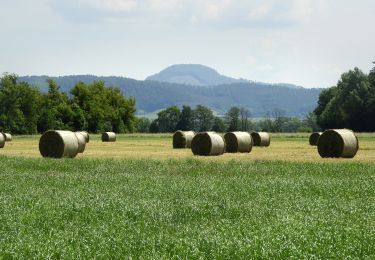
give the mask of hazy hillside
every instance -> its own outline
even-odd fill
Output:
[[[197,64],[179,64],[177,65],[173,65],[169,67],[154,75],[147,77],[146,80],[150,80],[164,82],[183,84],[189,85],[200,86],[211,86],[225,84],[237,83],[242,82],[247,82],[244,80],[231,78],[220,74],[215,70],[209,67],[203,65]]]
[[[178,84],[167,83],[152,81],[139,81],[132,79],[120,77],[99,77],[88,75],[74,76],[52,77],[61,87],[62,90],[68,92],[71,87],[78,81],[89,83],[95,80],[101,80],[105,81],[107,85],[116,86],[122,89],[123,93],[128,96],[136,97],[138,114],[150,113],[167,107],[173,105],[181,106],[186,105],[194,106],[198,104],[203,104],[211,108],[221,114],[225,113],[230,107],[235,105],[245,107],[251,110],[253,116],[259,117],[264,116],[267,112],[277,108],[284,109],[289,116],[303,116],[307,113],[315,108],[321,89],[314,89],[294,88],[256,83],[242,83],[228,84],[210,87],[189,86]],[[43,90],[47,90],[47,86],[46,82],[47,76],[33,76],[29,77],[20,77],[18,81],[25,81],[37,86]]]
[[[216,70],[206,66],[198,64],[179,64],[168,67],[160,72],[151,76],[147,77],[146,80],[151,80],[155,81],[173,83],[189,85],[198,86],[213,86],[229,84],[236,83],[251,83],[262,84],[266,86],[270,86],[270,85],[286,87],[295,88],[302,88],[301,86],[297,86],[292,84],[282,83],[272,84],[252,81],[252,80],[241,79],[237,79],[219,74]]]

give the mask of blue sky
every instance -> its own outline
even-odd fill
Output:
[[[348,1],[344,0],[215,0],[142,0],[0,0],[0,72],[10,72],[22,75],[61,75],[84,74],[125,76],[138,79],[142,79],[172,64],[185,63],[197,63],[209,66],[228,76],[266,82],[280,82],[297,84],[307,87],[326,87],[336,84],[342,72],[358,67],[368,73],[375,58],[375,1],[369,0]]]

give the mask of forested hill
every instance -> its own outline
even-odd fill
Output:
[[[89,75],[71,76],[53,77],[41,76],[19,77],[18,81],[24,81],[39,87],[43,90],[47,90],[47,85],[46,81],[49,77],[56,81],[63,91],[67,92],[79,81],[90,83],[96,80],[103,80],[107,85],[120,87],[124,95],[135,97],[139,115],[156,111],[174,105],[180,106],[185,105],[194,106],[198,104],[204,104],[220,114],[224,114],[231,106],[240,106],[249,109],[254,117],[262,117],[267,113],[277,108],[285,111],[288,116],[304,116],[316,107],[320,89],[291,88],[286,86],[250,82],[227,84],[209,87],[193,86],[146,80],[142,81],[121,77],[100,77]]]
[[[177,64],[168,67],[160,72],[151,76],[147,77],[146,80],[151,80],[156,81],[173,83],[190,85],[199,86],[213,86],[225,84],[230,84],[234,83],[247,82],[247,80],[233,78],[219,74],[216,70],[206,66],[198,64]]]

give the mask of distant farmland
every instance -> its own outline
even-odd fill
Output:
[[[271,134],[271,146],[267,148],[253,147],[251,154],[225,154],[221,156],[208,158],[198,157],[194,157],[190,149],[172,149],[172,134],[130,134],[118,135],[118,141],[114,143],[102,143],[99,135],[90,135],[90,143],[87,144],[85,152],[78,155],[76,159],[91,158],[102,159],[100,158],[128,160],[129,159],[156,159],[160,160],[196,158],[200,160],[219,161],[227,161],[231,160],[242,161],[271,160],[279,160],[305,162],[337,162],[341,163],[354,162],[375,162],[375,134],[358,134],[360,148],[355,158],[350,160],[336,159],[321,159],[315,147],[308,144],[308,140],[309,134],[292,133],[290,134]],[[39,136],[15,136],[13,142],[7,143],[4,149],[0,149],[0,155],[31,157],[37,158],[41,157],[38,148]]]

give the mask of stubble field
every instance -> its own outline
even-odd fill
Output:
[[[270,148],[254,148],[250,154],[228,154],[218,157],[194,157],[190,150],[172,150],[170,135],[135,135],[121,135],[116,143],[101,143],[98,136],[93,136],[84,153],[75,159],[54,160],[40,158],[38,147],[39,136],[17,137],[0,152],[0,259],[19,258],[199,258],[340,258],[348,257],[375,258],[375,134],[359,134],[360,150],[354,159],[320,159],[315,148],[307,145],[307,134],[285,134],[273,135]]]

